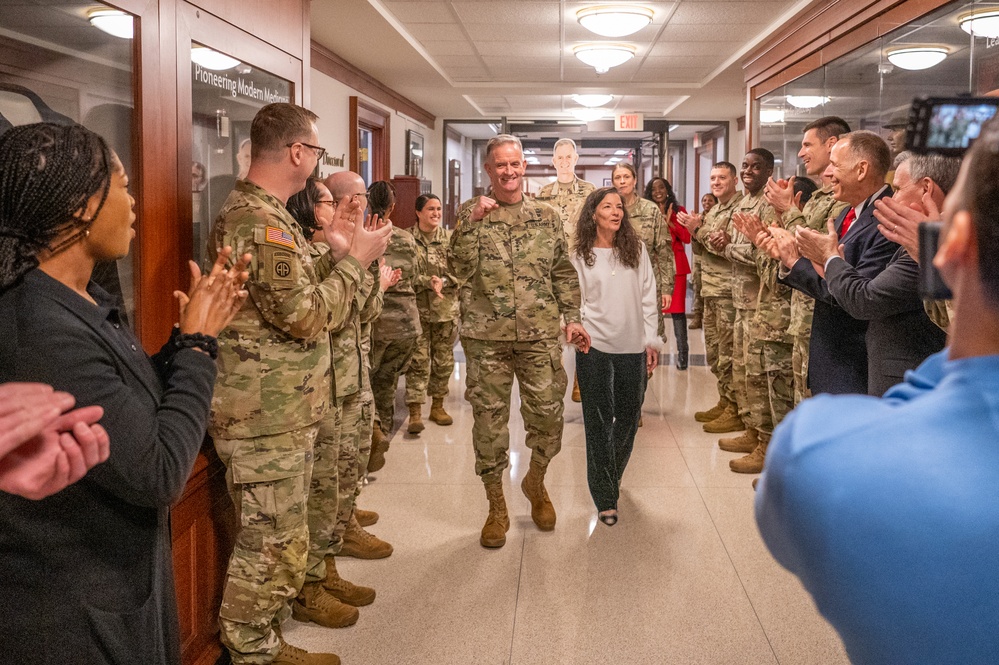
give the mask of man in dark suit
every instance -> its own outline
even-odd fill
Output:
[[[891,191],[884,183],[886,174],[892,165],[887,143],[873,132],[861,130],[842,135],[832,149],[828,169],[835,199],[850,205],[830,224],[843,248],[843,259],[863,277],[872,278],[882,272],[898,247],[878,232],[872,204],[877,199],[890,195]],[[865,339],[867,321],[855,318],[843,309],[830,292],[823,274],[824,266],[814,264],[802,255],[794,239],[786,232],[776,234],[782,265],[780,281],[816,299],[809,356],[808,383],[812,393],[866,393],[868,389],[868,365]]]
[[[872,278],[863,275],[844,260],[836,235],[807,231],[800,234],[797,245],[804,257],[823,267],[829,290],[840,306],[854,319],[869,321],[866,337],[868,364],[868,393],[880,397],[890,387],[902,381],[905,370],[914,369],[930,355],[943,349],[947,339],[944,331],[933,324],[927,315],[918,291],[918,264],[902,246],[896,250],[885,270]],[[960,166],[961,158],[901,153],[897,159],[894,176],[895,202],[906,207],[917,206],[926,214],[928,203],[936,210],[942,209],[944,197],[955,183]]]

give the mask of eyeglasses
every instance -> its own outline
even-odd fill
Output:
[[[326,149],[322,147],[309,144],[304,142],[299,141],[295,142],[286,144],[286,147],[292,147],[299,144],[312,149],[315,153],[317,157],[320,161],[326,153]]]
[[[332,207],[336,207],[337,203],[336,201],[332,200],[319,200],[316,205],[320,204],[324,204],[328,205]]]

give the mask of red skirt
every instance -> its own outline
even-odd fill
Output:
[[[675,283],[672,297],[671,306],[662,313],[666,314],[685,313],[686,285],[687,283],[687,274],[675,275]]]

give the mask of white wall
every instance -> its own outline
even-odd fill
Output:
[[[355,95],[374,106],[388,110],[390,114],[390,177],[405,174],[407,139],[407,130],[414,130],[424,137],[424,178],[432,181],[432,191],[442,193],[444,185],[441,120],[437,120],[434,127],[429,127],[386,107],[319,71],[311,69],[311,108],[319,117],[318,124],[320,141],[332,158],[344,158],[343,166],[320,165],[320,174],[324,177],[332,173],[349,169],[349,98]]]

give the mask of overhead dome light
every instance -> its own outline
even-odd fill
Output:
[[[928,69],[942,62],[947,56],[949,52],[947,48],[935,46],[919,46],[890,49],[885,53],[890,63],[903,69],[915,71]]]
[[[796,95],[787,95],[786,99],[788,103],[797,108],[804,109],[810,109],[826,103],[830,101],[830,97],[818,96]]]
[[[993,38],[999,38],[999,9],[991,9],[989,10],[976,10],[963,14],[958,17],[958,21],[961,28],[966,32],[974,36]]]
[[[623,44],[595,44],[585,44],[575,47],[573,51],[575,56],[584,63],[595,68],[598,74],[605,73],[611,68],[627,62],[635,56],[635,47]]]
[[[607,94],[575,94],[570,97],[576,102],[583,106],[591,108],[605,105],[613,100],[613,95]]]
[[[240,64],[240,61],[207,47],[201,46],[193,46],[191,50],[191,57],[192,61],[200,65],[206,69],[217,71],[230,69]]]
[[[119,10],[113,9],[95,9],[88,12],[88,20],[95,27],[110,35],[124,39],[132,39],[134,35],[134,21],[131,15]]]
[[[760,122],[763,124],[778,124],[784,122],[784,111],[781,109],[761,109],[760,114]]]
[[[577,108],[570,110],[573,116],[580,121],[589,122],[601,119],[604,117],[605,113],[603,109],[593,108]]]
[[[652,10],[644,7],[627,5],[605,5],[592,7],[576,11],[577,20],[584,28],[596,34],[607,37],[619,37],[633,34],[650,24],[654,14]]]

